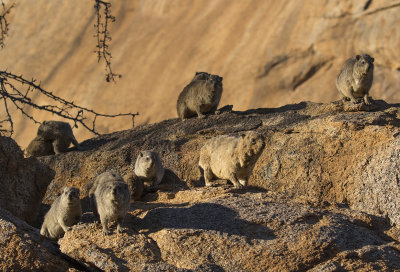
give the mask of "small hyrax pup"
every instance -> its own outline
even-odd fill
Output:
[[[46,237],[50,239],[58,239],[62,237],[66,231],[70,230],[72,226],[80,221],[82,215],[82,211],[81,206],[79,195],[79,189],[72,187],[64,187],[61,194],[52,204],[50,209],[45,216],[40,232],[41,235]]]
[[[374,60],[375,59],[366,54],[363,55],[357,55],[353,58],[348,59],[345,63],[342,69],[338,75],[336,80],[336,84],[337,88],[342,95],[347,99],[351,100],[353,103],[357,103],[356,98],[364,98],[365,105],[370,105],[371,103],[368,96],[373,80]]]
[[[30,143],[24,152],[25,156],[28,157],[32,156],[37,157],[49,155],[55,155],[53,145],[51,140],[46,140],[41,136],[36,136]]]
[[[212,185],[211,181],[214,177],[222,179],[226,179],[232,182],[235,188],[242,188],[247,185],[249,177],[255,164],[265,145],[263,136],[255,131],[250,131],[237,136],[219,136],[209,139],[200,150],[199,166],[203,169],[204,173],[205,185],[210,186]]]
[[[89,193],[91,201],[92,209],[95,215],[99,217],[102,225],[104,234],[107,235],[112,234],[107,225],[111,222],[117,222],[117,233],[122,233],[122,225],[130,206],[130,194],[128,186],[124,181],[120,174],[115,171],[110,170],[97,176]]]
[[[204,118],[206,113],[213,113],[216,111],[221,98],[223,89],[222,82],[223,78],[216,75],[212,75],[205,72],[196,72],[195,76],[189,84],[183,89],[178,98],[177,103],[177,110],[179,118],[184,119],[196,116],[196,115],[200,118]]]
[[[66,152],[72,141],[75,146],[79,148],[79,145],[74,136],[71,127],[68,123],[59,121],[45,121],[39,126],[38,130],[37,135],[29,145],[25,151],[25,156],[41,156],[57,154],[64,152]]]
[[[146,185],[155,187],[160,184],[163,178],[165,171],[164,166],[163,168],[162,162],[157,152],[151,151],[140,151],[135,163],[134,171],[137,177],[141,178]]]
[[[131,172],[130,172],[123,177],[126,183],[128,184],[129,190],[131,194],[131,200],[132,198],[135,202],[136,201],[140,200],[144,191],[144,188],[143,179],[138,177],[135,173]]]

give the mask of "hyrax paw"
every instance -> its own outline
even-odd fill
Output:
[[[109,230],[103,230],[103,234],[106,236],[110,235],[111,233],[111,231]]]
[[[245,187],[241,184],[235,184],[233,187],[236,189],[242,189]]]

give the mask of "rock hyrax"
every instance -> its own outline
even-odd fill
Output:
[[[35,156],[36,157],[44,156],[49,155],[54,155],[55,153],[54,154],[53,144],[51,140],[46,140],[41,136],[36,136],[31,142],[25,150],[24,153],[25,157]]]
[[[126,215],[130,207],[130,194],[128,186],[124,181],[120,174],[115,171],[110,170],[110,171],[105,172],[96,177],[93,186],[89,192],[93,211],[100,219],[103,229],[104,235],[109,235],[111,232],[107,225],[111,222],[117,221],[117,232],[122,233],[122,225]]]
[[[223,89],[222,82],[222,78],[217,75],[213,75],[203,72],[196,72],[196,74],[192,81],[183,89],[178,98],[177,103],[177,110],[179,118],[184,119],[192,117],[197,115],[200,118],[204,118],[206,113],[213,113],[216,111],[221,98]]]
[[[132,198],[135,202],[136,201],[140,200],[144,191],[144,188],[143,179],[138,177],[136,174],[131,172],[127,174],[123,177],[126,183],[128,184],[129,190],[131,194],[131,200]]]
[[[154,187],[160,184],[163,178],[165,171],[164,166],[163,168],[162,162],[157,152],[151,151],[141,151],[138,155],[137,159],[136,159],[134,171],[137,177],[141,178],[146,185],[149,185]]]
[[[249,131],[238,136],[218,136],[208,140],[200,150],[200,155],[199,166],[203,169],[204,173],[205,185],[208,186],[212,185],[211,180],[215,177],[217,178],[230,180],[233,184],[235,188],[242,188],[243,186],[247,186],[248,179],[256,162],[262,151],[265,145],[263,136],[258,133],[253,131]]]
[[[356,98],[364,98],[365,105],[370,105],[371,103],[369,100],[368,96],[373,80],[374,60],[375,59],[365,53],[364,55],[357,55],[353,58],[348,59],[345,63],[342,69],[338,75],[336,80],[336,84],[337,88],[342,95],[347,99],[351,100],[353,103],[357,103]]]
[[[66,231],[71,229],[72,226],[80,221],[82,214],[81,204],[79,196],[79,189],[72,187],[64,187],[61,194],[52,204],[50,209],[45,216],[40,232],[41,235],[46,237],[50,239],[57,239],[62,237]]]
[[[72,141],[75,146],[79,148],[79,145],[74,136],[71,127],[68,123],[59,121],[44,121],[38,128],[37,136],[46,141],[51,141],[54,149],[54,154],[58,154],[62,152],[66,152]]]

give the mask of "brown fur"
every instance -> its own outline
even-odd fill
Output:
[[[82,211],[81,206],[79,195],[79,189],[72,187],[65,187],[62,191],[61,195],[54,201],[50,209],[45,216],[40,232],[41,235],[46,237],[50,239],[58,239],[62,237],[66,231],[70,230],[72,226],[80,221],[82,215]]]
[[[36,136],[31,142],[25,150],[24,153],[25,156],[28,157],[32,156],[37,157],[49,155],[54,155],[55,153],[54,152],[53,145],[51,140],[46,140],[41,136]]]
[[[158,186],[161,182],[163,178],[165,171],[164,166],[163,168],[162,162],[157,152],[151,151],[140,151],[137,157],[134,168],[135,174],[138,177],[148,186]]]
[[[216,111],[221,98],[223,89],[222,82],[222,78],[216,75],[212,75],[204,72],[197,72],[195,76],[191,82],[183,89],[178,98],[177,103],[177,110],[179,118],[184,119],[196,116],[196,115],[200,118],[204,118],[206,113],[213,113]]]
[[[89,193],[93,212],[99,217],[102,225],[104,234],[108,236],[111,232],[108,227],[108,223],[115,221],[117,221],[117,232],[122,233],[122,225],[130,206],[130,194],[128,186],[124,181],[120,174],[114,171],[108,171],[97,176]]]
[[[199,165],[203,170],[206,187],[212,185],[211,180],[215,177],[230,180],[233,184],[235,188],[242,188],[243,186],[247,186],[248,180],[253,168],[265,145],[263,136],[258,133],[253,131],[249,131],[238,136],[218,136],[208,140],[200,150],[200,156]]]
[[[129,173],[124,176],[124,179],[127,184],[128,184],[129,190],[131,194],[131,199],[137,201],[141,199],[144,189],[144,187],[143,180],[136,175],[135,173]]]
[[[59,121],[44,121],[38,128],[37,136],[29,145],[26,151],[26,154],[32,156],[40,156],[56,154],[62,153],[67,151],[71,143],[72,142],[79,150],[79,145],[74,136],[71,127],[68,123]],[[49,144],[50,142],[53,148],[50,148]]]
[[[365,105],[370,105],[371,103],[368,98],[369,92],[373,82],[374,58],[370,57],[371,56],[364,54],[366,55],[358,55],[353,58],[348,59],[345,63],[342,69],[338,75],[336,80],[336,84],[337,88],[342,95],[347,99],[351,100],[353,103],[357,103],[356,98],[364,98]]]

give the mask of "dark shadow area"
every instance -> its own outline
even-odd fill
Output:
[[[230,235],[234,235],[243,236],[247,239],[253,239],[270,240],[276,237],[271,229],[261,224],[257,224],[238,218],[237,212],[222,205],[211,203],[201,203],[188,207],[166,207],[150,210],[142,220],[136,217],[137,226],[143,229],[150,229],[149,233],[155,232],[165,228],[176,229],[204,230],[221,232]]]
[[[287,105],[277,108],[265,108],[251,109],[244,111],[235,111],[233,112],[239,115],[258,114],[262,114],[279,113],[283,113],[289,111],[294,111],[304,109],[307,107],[307,102],[302,102],[295,104],[291,104]]]
[[[41,203],[40,208],[39,214],[37,218],[33,224],[31,225],[34,227],[39,229],[40,230],[42,223],[43,223],[45,214],[48,212],[51,206],[46,204]]]

